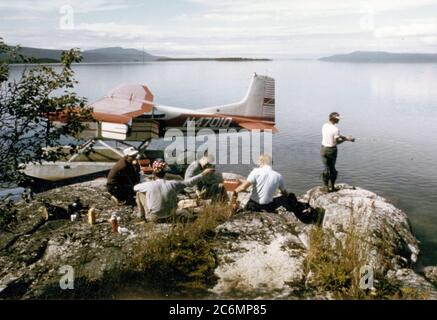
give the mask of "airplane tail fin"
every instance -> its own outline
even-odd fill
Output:
[[[233,116],[240,116],[267,121],[275,122],[275,80],[270,77],[255,74],[244,99],[237,103],[198,110],[200,111],[218,113]]]

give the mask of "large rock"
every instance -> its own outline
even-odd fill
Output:
[[[372,192],[367,190],[342,184],[338,192],[327,193],[320,187],[316,187],[310,190],[302,197],[303,201],[309,202],[310,206],[319,209],[324,213],[323,228],[331,230],[337,238],[344,239],[347,231],[352,230],[360,235],[367,244],[369,251],[369,259],[374,266],[382,268],[381,258],[389,260],[388,269],[408,268],[413,267],[418,260],[419,252],[419,243],[412,233],[411,228],[406,214],[383,198]]]
[[[437,286],[437,266],[429,266],[424,268],[424,275],[427,280],[431,282],[436,286]]]
[[[0,297],[9,298],[55,298],[88,296],[92,297],[92,285],[99,286],[112,271],[128,267],[129,259],[132,254],[132,239],[139,235],[144,234],[144,224],[135,224],[132,208],[114,205],[109,199],[109,195],[105,191],[105,179],[52,190],[39,196],[50,200],[50,204],[65,208],[77,198],[81,199],[84,204],[95,206],[100,213],[95,225],[88,224],[86,214],[82,215],[77,221],[64,220],[45,221],[41,220],[41,202],[19,203],[18,224],[8,232],[4,232],[0,246]],[[74,268],[75,281],[77,290],[62,290],[59,283],[62,276],[59,272],[63,266],[70,266]],[[108,219],[115,213],[120,219],[120,226],[129,229],[124,233],[113,233]]]
[[[408,299],[424,299],[437,300],[437,291],[435,285],[429,282],[423,277],[414,272],[412,269],[403,268],[395,271],[391,270],[388,272],[387,277],[388,279],[397,281],[402,287],[401,293]]]
[[[212,290],[213,293],[221,297],[286,298],[297,298],[301,293],[305,277],[304,260],[306,253],[305,243],[307,226],[295,218],[293,214],[285,212],[281,215],[266,213],[242,213],[217,228],[217,238],[215,246],[218,258],[218,266],[215,273],[219,280]]]

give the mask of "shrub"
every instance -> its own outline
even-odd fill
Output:
[[[208,239],[215,235],[214,229],[221,223],[228,219],[231,214],[231,210],[228,204],[222,203],[216,203],[204,207],[194,222],[177,223],[173,223],[167,232],[160,233],[156,233],[146,238],[139,240],[135,248],[134,265],[136,269],[144,273],[151,283],[161,288],[165,288],[188,289],[201,292],[215,282],[214,270],[216,266],[216,257]]]
[[[379,264],[378,268],[373,268],[373,288],[365,289],[361,288],[360,282],[364,274],[361,274],[362,267],[370,264],[369,259],[370,245],[368,241],[369,235],[360,233],[351,222],[351,227],[344,231],[344,238],[341,240],[336,237],[332,230],[326,230],[319,226],[315,227],[311,230],[309,235],[310,241],[310,246],[305,263],[306,272],[312,274],[308,285],[323,292],[331,292],[336,299],[422,299],[426,297],[426,293],[420,292],[415,289],[402,287],[401,283],[395,280],[386,278],[382,266],[388,264],[387,258],[391,256],[392,248],[390,243],[381,238],[378,244],[372,244],[372,248],[376,246],[378,255],[376,259]]]

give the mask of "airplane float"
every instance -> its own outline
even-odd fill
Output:
[[[254,74],[246,95],[240,102],[217,106],[198,109],[189,109],[162,105],[154,102],[154,96],[146,85],[121,85],[113,89],[105,96],[90,105],[94,122],[85,123],[86,129],[82,131],[79,138],[88,140],[79,147],[77,153],[70,155],[66,146],[65,159],[55,162],[48,162],[29,164],[24,171],[28,176],[49,181],[56,181],[108,171],[118,159],[123,156],[122,149],[110,145],[104,141],[115,141],[125,147],[131,142],[141,142],[136,148],[146,157],[153,158],[147,147],[151,140],[163,137],[168,129],[175,128],[185,130],[189,121],[194,121],[196,130],[207,128],[217,131],[221,129],[243,129],[276,132],[275,123],[275,82],[271,77]],[[63,119],[59,117],[55,122],[62,123]],[[102,146],[94,146],[97,142]]]

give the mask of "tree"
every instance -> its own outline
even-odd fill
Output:
[[[82,58],[79,51],[72,49],[62,53],[60,66],[54,67],[40,64],[25,67],[20,76],[11,79],[9,72],[11,61],[32,62],[32,59],[19,55],[19,47],[12,48],[6,45],[0,37],[0,99],[0,182],[11,182],[20,184],[29,180],[22,171],[30,162],[56,161],[63,155],[60,141],[62,137],[75,136],[85,128],[81,121],[91,119],[91,109],[86,106],[86,100],[76,95],[72,90],[77,82],[74,78],[72,63],[80,62]],[[61,114],[64,121],[61,126],[55,121]],[[76,146],[70,143],[72,153],[76,151]]]
[[[10,78],[10,64],[20,62],[24,63],[35,62],[32,58],[21,56],[19,47],[8,47],[0,37],[0,186],[5,183],[21,184],[30,180],[22,171],[29,162],[56,161],[63,155],[61,144],[61,136],[75,136],[84,129],[82,120],[91,120],[91,109],[86,106],[86,100],[76,95],[72,90],[77,82],[74,78],[73,63],[82,61],[79,51],[73,49],[62,53],[60,66],[52,67],[39,64],[35,66],[26,66],[19,77]],[[13,202],[8,197],[0,199],[0,229],[4,229],[15,220],[16,209]],[[59,126],[55,119],[62,114],[64,123]],[[75,144],[70,144],[72,154],[76,149]],[[43,148],[47,146],[52,146],[49,150]]]

